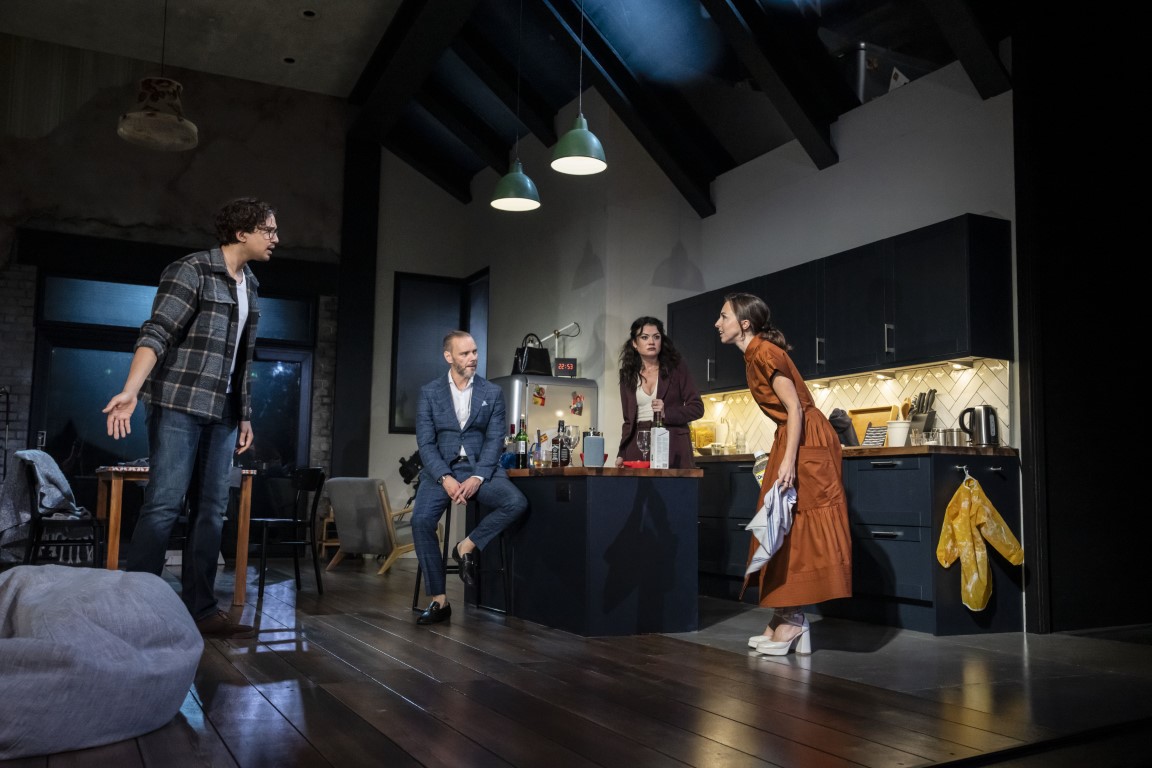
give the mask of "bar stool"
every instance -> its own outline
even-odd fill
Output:
[[[499,536],[501,559],[502,566],[499,570],[502,581],[504,600],[504,613],[511,615],[513,594],[506,536],[503,531]],[[451,537],[451,525],[452,511],[450,506],[445,516],[442,555],[446,574],[459,574],[461,566],[450,557]],[[483,570],[482,565],[483,552],[476,549],[474,553],[477,558],[477,582],[474,588],[474,606],[481,607]],[[423,574],[418,560],[417,571],[413,595],[412,610],[418,612],[424,610],[418,606]],[[470,499],[465,505],[465,520],[478,514],[478,506],[475,499]]]
[[[445,564],[446,575],[460,573],[460,566],[455,561],[450,559],[449,551],[451,538],[451,522],[453,514],[452,504],[448,504],[444,516],[445,520],[443,533],[442,558]],[[412,605],[412,610],[418,612],[424,610],[418,606],[423,575],[421,567],[417,558],[417,568]],[[474,504],[472,500],[467,504]]]

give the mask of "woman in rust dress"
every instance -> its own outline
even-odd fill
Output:
[[[783,489],[796,488],[792,527],[779,551],[759,571],[759,605],[776,609],[764,634],[750,638],[749,645],[764,654],[811,653],[809,622],[803,611],[804,606],[851,595],[851,549],[838,434],[823,413],[815,406],[813,397],[788,354],[789,347],[782,333],[771,324],[769,307],[758,297],[741,292],[727,295],[716,325],[722,342],[737,345],[744,353],[749,391],[760,408],[777,426],[765,473],[757,509],[774,481]],[[758,543],[750,541],[749,563]],[[745,578],[745,590],[754,574]]]

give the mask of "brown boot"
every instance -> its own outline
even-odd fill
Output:
[[[227,612],[220,610],[196,621],[197,628],[203,637],[210,638],[220,638],[247,639],[255,636],[255,631],[253,626],[235,623]]]

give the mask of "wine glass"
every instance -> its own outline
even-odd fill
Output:
[[[637,445],[643,457],[644,462],[648,460],[650,444],[650,431],[646,430],[637,431],[636,439]]]

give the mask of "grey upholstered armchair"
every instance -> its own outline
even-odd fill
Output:
[[[409,513],[410,508],[394,511],[389,501],[384,481],[376,478],[338,477],[327,480],[325,489],[333,515],[340,547],[325,570],[330,571],[338,565],[346,554],[373,554],[385,558],[377,574],[385,574],[401,555],[414,549]]]

